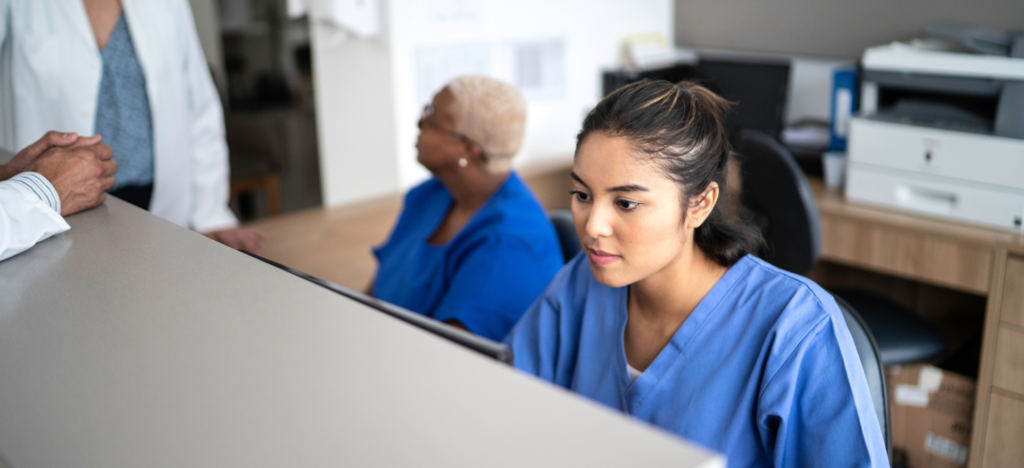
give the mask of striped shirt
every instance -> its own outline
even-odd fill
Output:
[[[39,242],[61,232],[67,231],[70,227],[60,215],[61,205],[58,193],[50,182],[40,174],[33,172],[23,172],[8,180],[0,182],[0,262],[31,248]]]
[[[45,177],[38,173],[34,172],[23,172],[8,180],[12,183],[17,183],[22,185],[57,213],[61,213],[61,202],[57,192],[53,186]]]

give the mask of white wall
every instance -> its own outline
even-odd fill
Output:
[[[399,190],[396,162],[391,63],[389,59],[388,45],[382,40],[337,42],[334,32],[322,24],[314,22],[311,26],[317,129],[324,206],[348,204],[393,193]]]
[[[673,37],[672,1],[667,0],[505,0],[453,1],[393,0],[390,17],[395,115],[397,119],[397,150],[400,186],[406,188],[426,178],[429,173],[416,163],[414,144],[418,131],[416,123],[424,103],[418,99],[416,56],[418,50],[463,44],[488,44],[490,51],[490,75],[512,82],[512,69],[505,61],[509,44],[532,39],[564,39],[565,55],[565,92],[562,97],[530,99],[525,142],[515,164],[520,166],[569,157],[575,148],[575,137],[585,112],[589,111],[601,97],[600,70],[618,66],[622,40],[629,35],[659,32],[669,39]]]
[[[622,40],[631,35],[657,32],[670,40],[673,36],[673,0],[390,0],[386,4],[384,37],[370,41],[352,41],[325,47],[328,37],[314,34],[314,64],[325,206],[344,204],[407,188],[425,179],[429,174],[417,164],[414,144],[418,131],[416,123],[424,103],[417,63],[429,51],[458,50],[451,67],[435,68],[437,82],[460,69],[476,69],[507,81],[513,81],[510,46],[520,41],[559,40],[564,44],[564,85],[562,92],[529,99],[526,141],[515,163],[520,166],[571,160],[575,137],[585,113],[600,99],[600,70],[618,66]]]
[[[220,19],[217,2],[213,0],[189,0],[196,25],[197,32],[207,61],[211,66],[213,73],[219,84],[223,84],[226,77],[224,68],[223,51],[220,30]]]

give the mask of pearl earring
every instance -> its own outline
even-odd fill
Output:
[[[468,163],[467,159],[463,158],[460,158],[458,161],[458,165],[463,168],[467,167]]]

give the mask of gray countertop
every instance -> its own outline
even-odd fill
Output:
[[[111,197],[101,207],[67,218],[72,229],[0,264],[0,463],[16,468],[52,467],[459,466],[724,466],[721,459],[668,434],[630,419],[209,240]]]

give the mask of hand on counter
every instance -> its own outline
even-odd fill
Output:
[[[266,235],[260,231],[250,228],[235,227],[211,232],[203,233],[207,237],[237,250],[243,250],[257,255],[261,255],[265,247],[266,239]]]
[[[452,319],[444,322],[446,324],[454,328],[455,328],[471,333],[465,325],[460,321],[456,319]]]
[[[75,143],[79,138],[77,133],[66,133],[54,131],[49,131],[41,139],[18,152],[11,160],[8,164],[0,165],[0,181],[6,180],[20,173],[25,171],[27,167],[33,163],[44,153],[51,148],[69,146]]]
[[[36,172],[47,178],[55,188],[61,201],[61,216],[67,216],[98,205],[106,199],[106,191],[114,185],[114,175],[117,170],[117,163],[112,160],[113,152],[110,146],[100,143],[101,137],[97,135],[86,138],[80,138],[75,135],[73,144],[69,146],[50,146],[23,168],[27,171]],[[49,132],[46,137],[17,155],[16,159],[31,148],[41,144],[56,132]]]

